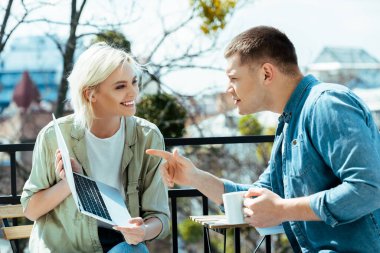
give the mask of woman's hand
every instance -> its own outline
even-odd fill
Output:
[[[137,218],[132,218],[129,222],[133,225],[129,227],[114,226],[113,229],[120,231],[124,237],[125,241],[129,244],[132,245],[136,245],[141,242],[145,241],[145,236],[147,232],[146,230],[146,226],[143,219],[140,217],[135,217]]]
[[[60,177],[62,180],[66,179],[65,171],[64,168],[63,164],[62,155],[58,148],[56,152],[55,167],[56,172]],[[76,172],[80,174],[83,174],[83,170],[79,163],[74,159],[72,158],[70,158],[71,165],[73,172]]]

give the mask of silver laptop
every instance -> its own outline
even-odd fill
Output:
[[[58,147],[62,155],[62,159],[67,181],[76,205],[79,211],[84,214],[90,216],[108,224],[129,227],[132,225],[128,222],[131,218],[122,196],[118,189],[90,178],[72,171],[69,153],[62,134],[55,117],[53,113],[54,127],[58,144]]]

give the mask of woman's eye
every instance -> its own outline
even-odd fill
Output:
[[[116,89],[122,89],[126,86],[124,85],[118,85],[117,84]]]

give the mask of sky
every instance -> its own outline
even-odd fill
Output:
[[[252,0],[247,4],[237,10],[220,35],[219,50],[203,59],[201,64],[221,68],[225,68],[226,63],[223,57],[223,49],[234,36],[253,26],[262,25],[274,26],[287,34],[294,44],[298,55],[299,65],[303,68],[312,63],[317,56],[325,46],[362,48],[375,57],[380,60],[380,0]],[[90,6],[86,6],[87,10],[84,14],[86,18],[91,19],[99,11],[104,14],[104,18],[122,20],[127,16],[133,22],[124,31],[132,42],[133,50],[139,54],[143,54],[147,49],[147,44],[153,46],[154,42],[158,40],[162,22],[168,27],[182,19],[188,9],[188,0],[163,0],[161,5],[158,5],[159,0],[144,0],[144,2],[137,1],[137,11],[132,13],[126,13],[123,5],[128,5],[129,1],[110,0],[111,6],[103,4],[102,1],[89,1]],[[211,88],[222,90],[226,87],[227,79],[224,71],[196,70],[184,70],[167,75],[163,80],[171,89],[182,94],[195,95]],[[165,57],[165,55],[174,55],[181,46],[181,41],[188,43],[191,38],[190,34],[197,30],[197,23],[189,30],[185,30],[178,34],[177,40],[168,40],[165,49],[160,52],[157,57]],[[41,34],[48,30],[36,26],[18,29],[15,36],[29,34]],[[67,17],[69,10],[63,3],[58,12],[53,10],[49,11],[44,10],[44,14],[49,13],[58,20],[61,15]],[[207,43],[207,38],[198,31],[198,41]],[[164,16],[158,19],[151,18],[158,13]]]
[[[309,64],[311,64],[325,46],[338,47],[347,47],[362,48],[375,57],[380,60],[380,1],[376,0],[257,0],[237,11],[231,20],[223,33],[223,39],[226,45],[229,40],[239,33],[253,26],[262,25],[274,26],[284,32],[291,40],[294,44],[297,52],[299,65],[303,68]],[[203,73],[199,72],[200,83],[180,85],[171,80],[168,80],[176,90],[181,90],[190,94],[195,94],[202,90],[204,80],[208,80],[209,85],[223,88],[223,86],[227,81],[224,73]],[[220,59],[213,62],[221,62],[225,67],[225,61],[222,56],[224,51],[220,51]],[[195,77],[193,73],[186,73],[189,76]]]
[[[380,59],[380,47],[378,46],[380,42],[380,19],[379,15],[380,11],[380,1],[376,0],[320,0],[316,1],[308,0],[257,0],[247,8],[242,9],[240,13],[234,17],[230,24],[230,27],[237,27],[240,31],[255,25],[269,25],[277,27],[288,35],[295,45],[299,58],[300,65],[304,66],[312,62],[324,46],[362,47],[379,59]]]

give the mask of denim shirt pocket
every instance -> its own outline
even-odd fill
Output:
[[[307,174],[310,169],[311,165],[308,158],[307,157],[305,146],[304,137],[302,133],[300,133],[295,139],[291,140],[290,147],[291,145],[290,153],[291,151],[291,159],[288,174],[291,177],[302,177],[303,175]]]

